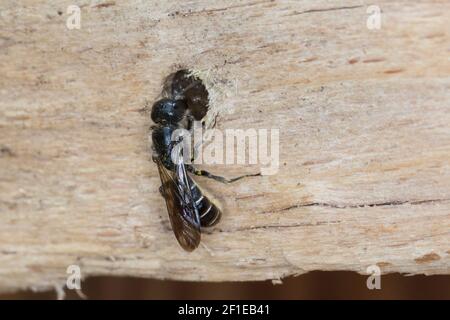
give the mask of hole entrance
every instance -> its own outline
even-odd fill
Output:
[[[205,117],[209,109],[209,94],[202,80],[196,76],[189,70],[185,69],[181,69],[168,76],[165,82],[164,89],[165,95],[173,99],[185,101],[190,112],[196,121],[200,121]]]

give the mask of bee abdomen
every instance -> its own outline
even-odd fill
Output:
[[[200,221],[201,227],[209,227],[213,226],[219,222],[221,217],[221,211],[209,198],[204,195],[194,182],[191,186],[195,203],[200,217]]]
[[[199,211],[201,226],[204,227],[208,227],[213,226],[219,222],[221,216],[221,212],[215,204],[211,202],[208,198],[204,197],[203,196],[201,208]]]

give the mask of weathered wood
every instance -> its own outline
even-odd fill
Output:
[[[99,274],[210,281],[272,279],[314,270],[352,270],[363,273],[369,265],[378,264],[384,273],[393,272],[436,274],[450,272],[450,46],[450,5],[449,1],[377,1],[382,10],[381,30],[369,30],[366,26],[368,1],[307,1],[195,1],[184,4],[173,1],[98,2],[81,6],[81,30],[67,30],[67,1],[1,1],[0,13],[0,291],[64,285],[67,265],[78,264],[84,277]],[[280,128],[280,169],[278,175],[249,178],[228,186],[199,179],[221,202],[225,212],[222,222],[203,238],[204,246],[192,253],[182,252],[169,228],[165,205],[158,192],[159,180],[157,169],[151,161],[148,139],[149,116],[137,111],[160,94],[163,78],[181,65],[200,71],[212,88],[218,128]],[[258,166],[218,165],[207,168],[230,177],[259,170]]]

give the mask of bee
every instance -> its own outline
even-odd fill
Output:
[[[193,120],[201,120],[208,110],[208,93],[202,82],[185,70],[180,70],[170,77],[169,85],[165,86],[164,90],[168,96],[157,101],[152,105],[151,118],[155,124],[152,128],[153,160],[157,165],[161,181],[160,193],[164,197],[171,225],[176,238],[183,249],[187,251],[192,251],[199,246],[201,235],[201,228],[211,227],[217,224],[220,220],[222,213],[218,206],[203,193],[197,184],[188,174],[205,176],[223,182],[230,182],[222,177],[213,175],[207,171],[195,169],[192,165],[183,162],[183,149],[178,146],[181,141],[172,139],[175,130],[182,128],[189,129]]]

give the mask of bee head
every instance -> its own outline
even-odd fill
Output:
[[[185,102],[182,100],[176,100],[164,98],[154,103],[151,113],[151,118],[154,123],[163,124],[176,124],[180,122],[183,118],[186,112],[187,107]]]

